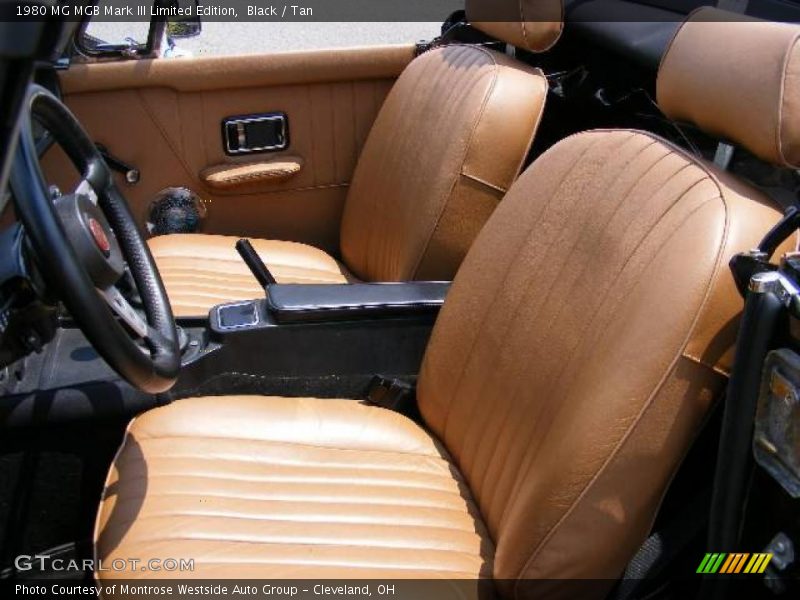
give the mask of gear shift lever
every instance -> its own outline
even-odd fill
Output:
[[[255,250],[248,239],[239,239],[234,246],[261,286],[265,288],[271,284],[275,284],[276,280]]]

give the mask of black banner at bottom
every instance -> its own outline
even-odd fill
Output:
[[[181,579],[125,579],[97,581],[91,579],[57,580],[53,579],[11,580],[0,580],[0,598],[49,598],[74,599],[101,598],[105,600],[200,599],[303,600],[340,599],[353,600],[379,599],[402,600],[487,600],[497,598],[529,598],[534,599],[557,598],[578,600],[613,597],[616,580],[518,580],[510,581],[456,579],[326,580],[203,580]],[[760,579],[741,577],[734,581],[729,578],[726,585],[728,598],[776,598]],[[702,598],[698,578],[668,583],[657,597],[670,598]],[[711,589],[703,588],[706,593]]]

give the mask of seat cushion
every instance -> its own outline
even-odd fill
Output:
[[[172,234],[149,239],[149,246],[159,270],[176,317],[206,316],[210,308],[217,304],[251,299],[263,296],[264,292],[236,250],[234,245],[239,238],[232,236],[193,234]],[[279,283],[347,283],[351,278],[345,267],[325,252],[312,246],[288,241],[250,239],[251,243]]]
[[[194,572],[170,573],[170,577],[215,578],[389,578],[471,578],[491,575],[494,548],[464,482],[440,444],[414,422],[396,413],[354,401],[245,396],[186,399],[147,413],[132,421],[106,483],[95,531],[96,556],[108,565],[116,557],[195,559]],[[99,579],[148,576],[144,573],[99,571]]]

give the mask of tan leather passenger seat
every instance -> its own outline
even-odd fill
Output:
[[[476,235],[520,171],[541,117],[548,85],[543,73],[503,54],[478,46],[453,45],[429,51],[413,61],[399,77],[380,111],[363,148],[347,196],[340,233],[342,264],[319,249],[306,245],[259,241],[255,247],[279,283],[340,283],[356,279],[374,281],[451,280]],[[222,302],[255,298],[264,294],[233,248],[235,237],[172,234],[151,239],[151,248],[176,316],[205,316],[212,306]],[[475,24],[521,47],[535,51],[545,49],[554,44],[561,31],[561,22],[531,25],[527,36],[520,36],[518,27],[497,27],[498,23]],[[561,0],[548,0],[555,17],[561,17]],[[317,266],[324,264],[338,266],[321,273]],[[473,0],[470,4],[479,6],[487,0]]]
[[[422,425],[382,409],[346,400],[232,397],[186,399],[149,412],[132,422],[110,474],[97,521],[96,554],[105,561],[126,556],[195,558],[194,578],[432,577],[494,577],[500,597],[551,598],[572,578],[598,579],[580,597],[603,596],[647,535],[667,487],[712,404],[724,387],[742,303],[727,267],[732,254],[753,247],[781,215],[761,193],[653,134],[632,130],[588,131],[565,139],[543,154],[516,182],[479,235],[458,272],[427,349],[417,388]],[[699,23],[703,11],[679,31],[660,72],[659,98],[670,98],[668,116],[697,103],[729,103],[725,87],[692,93],[709,82],[708,72],[727,71],[741,93],[754,93],[754,85],[774,100],[740,122],[727,122],[719,132],[779,164],[797,164],[799,105],[787,99],[786,76],[772,65],[789,63],[796,74],[798,26],[741,22],[735,36],[716,24]],[[753,43],[761,46],[763,61],[741,67],[736,55],[752,56]],[[728,48],[726,53],[697,54],[707,44]],[[145,577],[149,574],[102,572],[98,577]],[[531,588],[530,579],[549,580],[544,587]]]

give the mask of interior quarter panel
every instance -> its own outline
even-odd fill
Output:
[[[378,47],[278,53],[265,56],[253,56],[164,59],[75,65],[60,76],[65,101],[96,141],[105,145],[113,155],[141,170],[141,180],[135,186],[119,182],[141,227],[146,223],[149,204],[160,190],[174,186],[188,186],[208,202],[208,215],[200,232],[300,241],[337,253],[340,220],[346,193],[358,156],[375,118],[396,77],[413,58],[413,46],[384,46]],[[290,144],[286,151],[235,156],[224,154],[220,124],[226,116],[283,111],[288,115]],[[274,181],[252,181],[228,190],[213,190],[200,180],[200,172],[211,166],[270,161],[283,156],[300,156],[304,168],[291,178]],[[63,189],[71,189],[73,174],[64,154],[57,148],[48,152],[44,162],[47,177]]]

